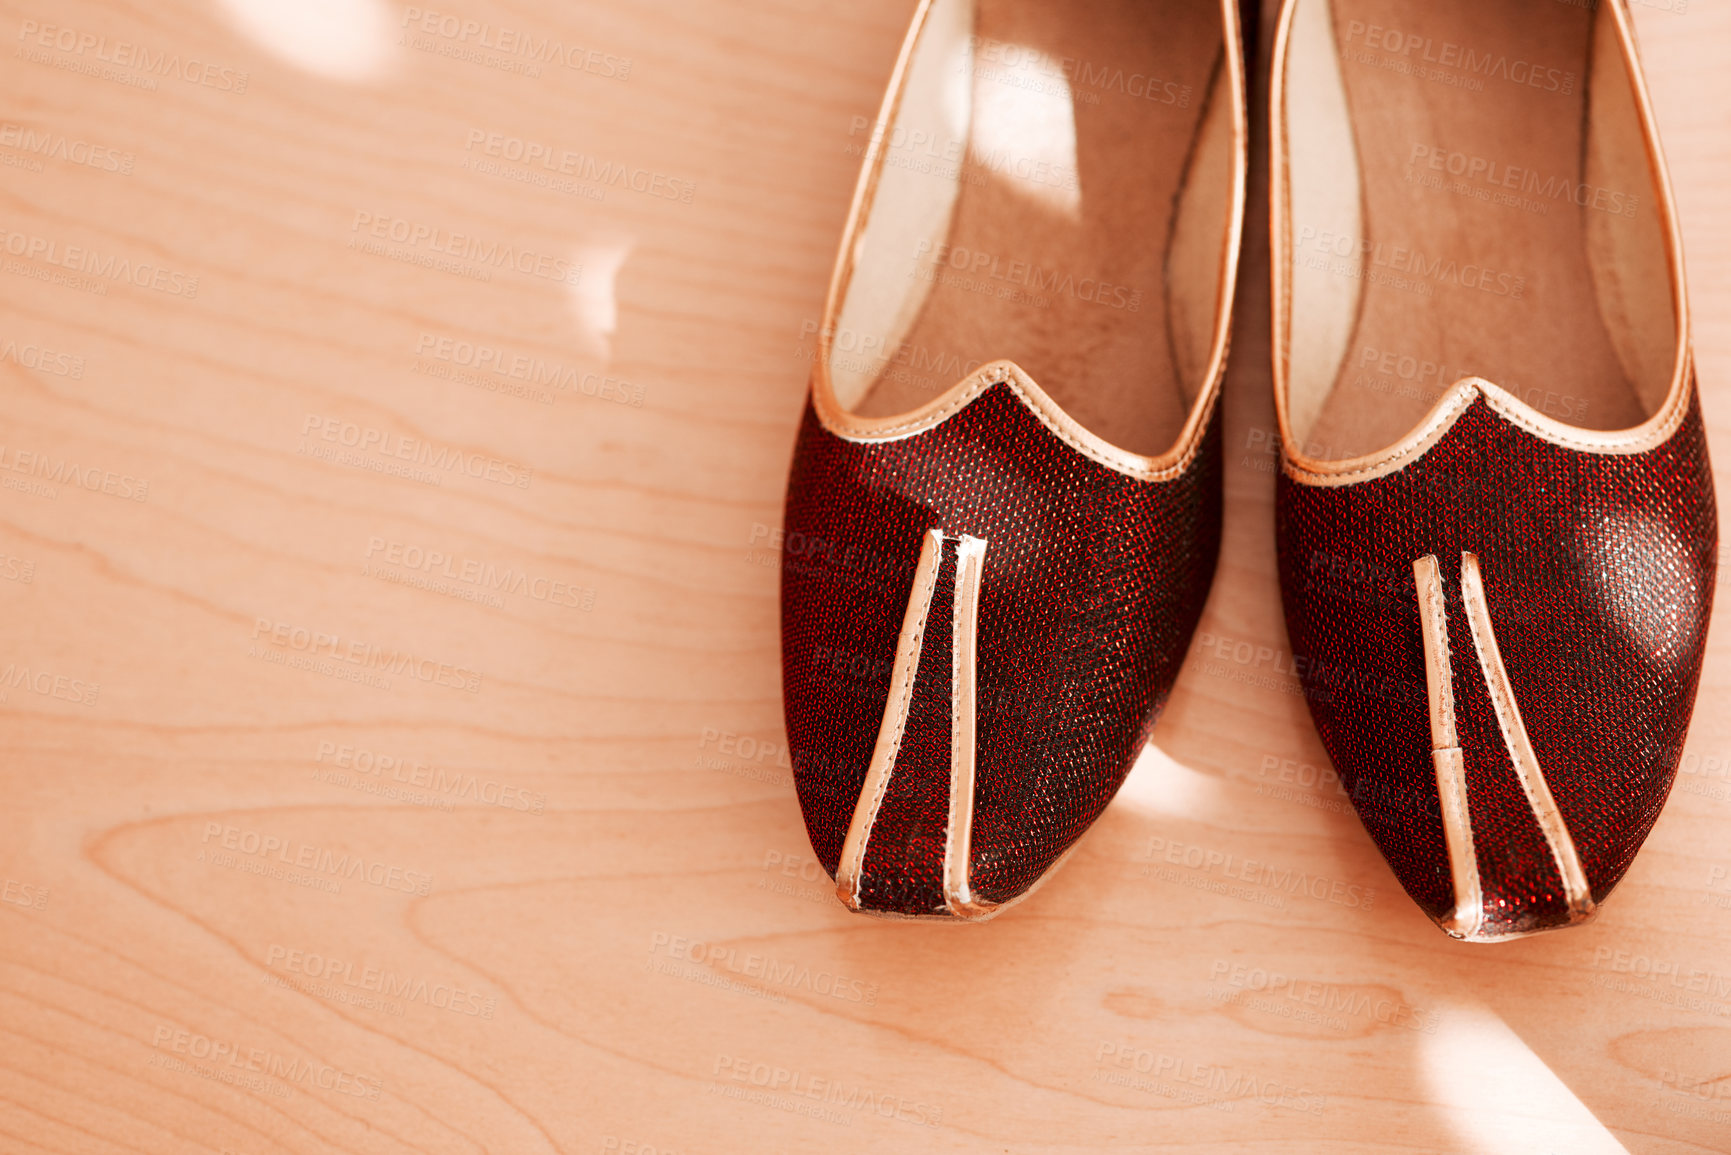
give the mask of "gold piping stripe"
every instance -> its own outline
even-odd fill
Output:
[[[1477,555],[1469,552],[1462,552],[1462,589],[1466,615],[1489,693],[1515,771],[1556,862],[1571,912],[1580,918],[1594,909],[1591,891],[1571,835],[1553,797],[1531,745],[1494,635]]]
[[[933,528],[923,540],[897,648],[885,710],[867,772],[844,843],[837,871],[837,895],[851,910],[859,910],[859,891],[867,842],[892,775],[902,739],[922,651],[924,631],[942,559],[943,531]]]
[[[1453,933],[1469,939],[1477,935],[1484,921],[1482,890],[1464,771],[1464,759],[1457,740],[1446,607],[1440,566],[1435,555],[1427,555],[1413,562],[1429,695],[1433,768],[1437,785],[1455,897],[1454,910],[1444,925]]]
[[[1455,894],[1455,907],[1445,925],[1452,933],[1467,939],[1476,939],[1484,923],[1485,909],[1465,777],[1463,751],[1458,747],[1432,750],[1433,768],[1437,781]]]
[[[1433,749],[1449,749],[1457,745],[1446,607],[1439,563],[1435,555],[1427,555],[1413,562],[1419,609],[1423,626],[1423,643],[1429,693]]]
[[[976,733],[976,674],[978,605],[987,541],[963,534],[959,543],[953,614],[951,765],[949,809],[944,868],[944,895],[947,908],[958,918],[980,918],[994,909],[996,904],[976,902],[970,888],[971,837],[975,783]]]

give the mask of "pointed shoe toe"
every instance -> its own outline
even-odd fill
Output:
[[[1591,455],[1540,440],[1500,416],[1477,390],[1440,441],[1404,469],[1353,487],[1316,487],[1283,477],[1279,491],[1281,578],[1288,629],[1315,724],[1362,820],[1409,894],[1450,935],[1473,940],[1502,939],[1586,920],[1623,877],[1666,800],[1693,710],[1714,587],[1714,505],[1698,408],[1692,403],[1675,432],[1645,454]],[[1482,488],[1488,496],[1462,507],[1437,497]]]
[[[1716,535],[1703,432],[1692,401],[1674,432],[1644,454],[1592,455],[1545,441],[1511,423],[1475,389],[1448,431],[1425,454],[1396,472],[1353,486],[1317,486],[1282,477],[1279,497],[1281,578],[1289,633],[1316,726],[1367,829],[1414,900],[1452,936],[1484,941],[1570,925],[1589,918],[1625,873],[1667,798],[1693,708],[1713,591]],[[1464,505],[1437,498],[1483,490]]]
[[[983,369],[972,401],[942,423],[911,437],[864,444],[837,437],[808,412],[799,440],[786,513],[782,581],[784,702],[795,780],[814,849],[850,909],[884,915],[979,919],[1027,893],[1099,815],[1125,777],[1176,677],[1212,579],[1219,538],[1221,446],[1218,415],[1211,415],[1191,455],[1164,477],[1130,477],[1075,450],[1041,421],[1025,397],[1031,385],[1011,364]]]

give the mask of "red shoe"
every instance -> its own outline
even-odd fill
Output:
[[[795,778],[812,845],[850,909],[882,915],[982,919],[1027,893],[1093,822],[1123,781],[1172,685],[1213,578],[1221,518],[1219,396],[1243,205],[1245,126],[1235,0],[1098,0],[1067,6],[927,0],[916,14],[867,152],[831,289],[787,494],[782,583],[783,690]]]
[[[1286,625],[1319,733],[1368,830],[1412,898],[1450,935],[1485,942],[1587,919],[1623,876],[1658,815],[1676,770],[1695,699],[1715,579],[1716,523],[1713,488],[1693,374],[1678,228],[1624,0],[1587,5],[1485,0],[1287,0],[1273,55],[1272,212],[1275,389],[1284,449],[1276,519]]]

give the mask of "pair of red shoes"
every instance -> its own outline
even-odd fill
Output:
[[[1270,153],[1274,389],[1282,440],[1277,512],[1279,572],[1289,635],[1316,727],[1369,832],[1412,898],[1450,935],[1482,941],[1580,922],[1622,878],[1667,797],[1694,703],[1715,577],[1715,502],[1693,376],[1677,222],[1623,0],[1284,0],[1272,57]],[[923,0],[871,138],[841,249],[789,482],[782,592],[783,684],[795,780],[813,847],[850,909],[885,915],[982,919],[1028,894],[1096,819],[1125,779],[1176,679],[1214,575],[1222,515],[1222,384],[1245,198],[1247,115],[1235,0]]]

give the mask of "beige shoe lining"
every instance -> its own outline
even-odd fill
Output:
[[[1295,0],[1285,32],[1283,145],[1286,202],[1276,205],[1286,297],[1280,301],[1288,447],[1309,458],[1336,462],[1373,454],[1412,433],[1457,380],[1487,379],[1563,429],[1619,431],[1652,420],[1674,395],[1683,362],[1673,232],[1664,183],[1651,154],[1637,86],[1625,60],[1626,13],[1612,0],[1591,8],[1540,0]]]
[[[1118,449],[1157,455],[1182,439],[1217,375],[1224,332],[1241,203],[1243,118],[1237,61],[1225,52],[1230,0],[1094,0],[1057,6],[1026,0],[931,0],[922,32],[907,55],[905,82],[881,136],[883,159],[850,252],[851,274],[840,284],[828,368],[838,408],[857,419],[885,419],[919,410],[981,363],[1011,360],[1074,422]]]

